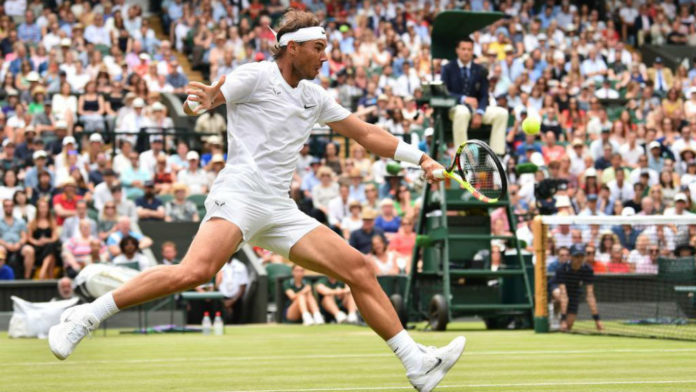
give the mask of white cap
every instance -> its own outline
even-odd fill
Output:
[[[569,197],[565,195],[559,195],[554,197],[556,202],[555,205],[557,208],[570,207],[571,207],[571,202]]]
[[[64,46],[69,47],[71,46],[71,40],[68,38],[64,38],[60,40],[60,46]]]
[[[139,97],[137,98],[135,98],[132,105],[137,108],[143,108],[145,105],[145,103],[143,99]]]
[[[195,151],[189,151],[186,156],[186,160],[194,160],[192,159],[198,160],[199,158],[199,154]]]
[[[681,201],[688,202],[688,200],[686,194],[679,192],[681,193],[677,193],[674,197],[674,201]]]
[[[207,143],[212,144],[223,146],[223,141],[221,137],[216,135],[212,136],[210,136],[207,141]]]
[[[10,139],[6,139],[2,142],[2,146],[3,148],[10,144],[16,144]]]
[[[153,104],[152,103],[151,110],[154,111],[161,111],[165,110],[165,106],[161,103],[158,101]]]
[[[75,138],[72,136],[67,136],[63,138],[62,145],[64,146],[71,143],[72,144],[74,145],[77,144]]]
[[[89,140],[91,142],[96,142],[103,143],[103,139],[100,133],[94,133],[90,135]]]
[[[689,91],[690,94],[695,94],[696,92],[696,87],[691,87]]]
[[[67,122],[63,120],[60,120],[56,122],[55,127],[59,129],[67,129],[68,127]]]
[[[434,133],[434,129],[431,127],[429,127],[425,129],[424,133],[424,137],[433,136]]]
[[[35,127],[32,125],[27,125],[25,129],[25,133],[28,132],[32,132],[36,133]]]
[[[146,53],[141,53],[139,56],[140,59],[148,61],[150,60],[150,56]]]
[[[591,167],[587,169],[586,169],[584,173],[584,176],[587,177],[597,177],[597,172],[595,168]]]
[[[649,150],[655,148],[661,148],[661,144],[657,141],[653,141],[649,143],[648,148]]]
[[[46,151],[42,150],[38,150],[34,152],[32,156],[33,160],[36,160],[42,158],[47,158],[47,154]]]
[[[624,207],[621,213],[621,216],[633,216],[636,214],[634,208],[632,207]]]
[[[221,154],[214,154],[211,159],[211,163],[215,163],[219,162],[224,163],[225,161],[224,156]]]
[[[544,33],[539,33],[536,38],[538,39],[536,40],[547,40],[547,35]]]
[[[30,82],[34,82],[39,81],[40,76],[39,75],[37,72],[33,71],[32,71],[27,75],[26,80]]]

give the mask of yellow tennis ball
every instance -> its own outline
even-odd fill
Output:
[[[522,123],[522,130],[527,134],[531,135],[535,135],[539,133],[541,124],[539,118],[534,116],[528,116]]]

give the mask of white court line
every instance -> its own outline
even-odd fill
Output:
[[[439,391],[440,389],[501,388],[538,387],[551,386],[555,387],[572,386],[596,386],[619,385],[649,385],[672,384],[696,384],[696,380],[680,380],[632,381],[629,380],[625,381],[567,382],[525,383],[495,384],[475,384],[445,385],[436,387]],[[316,392],[339,391],[374,391],[397,390],[413,390],[412,386],[385,386],[383,387],[350,387],[328,388],[294,389],[278,389],[256,390],[244,390],[224,391],[227,392]]]
[[[3,366],[28,366],[81,364],[126,364],[149,363],[202,362],[225,362],[290,360],[317,359],[341,359],[387,357],[393,357],[392,353],[354,353],[352,354],[323,354],[289,355],[252,356],[236,357],[232,356],[220,357],[184,357],[141,359],[119,359],[74,361],[76,360],[59,361],[8,362]],[[626,353],[673,353],[696,352],[696,348],[654,349],[649,348],[645,349],[620,349],[556,350],[478,351],[465,352],[465,357],[478,356],[523,355],[570,355]]]

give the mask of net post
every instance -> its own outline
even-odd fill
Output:
[[[541,216],[536,216],[532,223],[533,245],[536,262],[535,263],[535,297],[534,320],[534,329],[536,333],[549,333],[547,286],[546,251],[548,243],[548,233],[547,226],[543,224]]]

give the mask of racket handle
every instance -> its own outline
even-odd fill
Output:
[[[444,179],[445,177],[444,170],[442,169],[438,169],[433,171],[433,176],[438,179]]]

